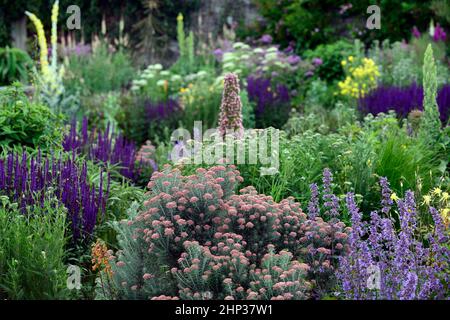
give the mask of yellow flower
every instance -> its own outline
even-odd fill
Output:
[[[438,195],[440,195],[442,192],[443,191],[439,188],[437,187],[433,189],[433,194]]]
[[[443,192],[442,195],[441,200],[443,201],[447,201],[450,197],[448,192]]]
[[[391,198],[391,200],[395,201],[399,200],[399,197],[395,194],[397,193],[393,193],[390,198]]]
[[[30,19],[33,23],[36,29],[40,51],[40,57],[41,71],[44,76],[44,78],[48,78],[50,72],[49,71],[49,67],[47,55],[48,53],[47,40],[46,42],[45,34],[42,22],[41,21],[37,16],[27,11],[25,13]]]
[[[52,8],[52,13],[51,17],[52,25],[51,34],[52,54],[52,66],[56,68],[57,50],[57,23],[59,8],[59,0],[56,0]]]
[[[427,195],[423,196],[424,203],[427,205],[429,205],[431,201],[431,196]]]
[[[356,98],[363,96],[372,89],[376,88],[377,84],[377,77],[379,76],[379,72],[377,67],[375,63],[372,59],[365,58],[362,60],[362,64],[355,67],[352,67],[346,70],[347,76],[345,80],[338,83],[340,90],[341,94],[350,96]],[[347,59],[350,61],[357,61],[352,55]],[[347,64],[346,59],[340,62],[344,66]]]
[[[450,224],[450,218],[449,214],[450,212],[450,208],[444,208],[446,209],[442,209],[441,214],[441,215],[444,223],[447,229]]]

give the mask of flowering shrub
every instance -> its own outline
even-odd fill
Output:
[[[349,240],[350,251],[348,256],[340,256],[340,266],[338,276],[342,284],[343,293],[346,298],[357,299],[401,299],[405,300],[420,299],[443,299],[448,289],[449,277],[449,262],[448,233],[436,208],[430,207],[429,211],[434,221],[434,230],[426,237],[427,246],[418,238],[417,211],[413,192],[407,191],[404,199],[392,197],[388,182],[382,179],[380,183],[382,187],[382,210],[384,218],[375,211],[371,213],[370,225],[362,221],[362,214],[356,204],[352,193],[347,194],[346,200],[348,209],[352,218],[352,230]],[[389,218],[393,216],[393,202],[391,198],[396,199],[398,211],[400,230],[396,233],[395,222]]]
[[[260,77],[269,77],[276,78],[282,82],[286,81],[286,76],[293,75],[299,69],[301,61],[300,57],[289,52],[284,52],[280,50],[276,46],[262,47],[253,47],[241,42],[237,42],[232,44],[232,49],[228,50],[218,49],[214,52],[221,62],[222,68],[222,74],[231,73],[235,73],[245,79],[251,74]]]
[[[338,86],[342,95],[356,98],[363,97],[371,90],[377,87],[377,79],[380,75],[378,68],[373,60],[369,58],[362,58],[362,60],[349,56],[346,60],[342,60],[341,64],[344,68],[346,78],[338,83]]]
[[[235,194],[234,190],[242,178],[233,165],[225,167],[218,166],[207,169],[199,168],[195,175],[183,176],[177,168],[154,173],[148,186],[150,190],[142,211],[135,210],[128,221],[124,221],[119,229],[121,249],[111,260],[112,274],[111,285],[102,286],[110,296],[121,298],[162,298],[168,294],[186,299],[303,299],[308,297],[318,280],[327,275],[331,263],[330,258],[339,255],[344,249],[346,235],[340,224],[335,226],[342,232],[333,240],[330,236],[334,227],[320,219],[308,220],[298,204],[289,198],[277,203],[270,197],[257,193],[253,187],[248,187]],[[171,271],[170,275],[164,274],[159,266]],[[298,263],[298,258],[311,264]],[[339,250],[332,249],[334,244]],[[164,282],[158,279],[164,276]]]
[[[18,203],[20,209],[25,212],[27,207],[35,204],[43,206],[45,200],[49,194],[53,195],[64,204],[68,211],[68,220],[71,224],[73,241],[89,239],[92,235],[97,219],[98,213],[104,212],[109,193],[109,175],[106,193],[103,189],[104,179],[104,173],[100,172],[100,184],[97,190],[87,179],[87,163],[79,167],[75,160],[75,155],[67,159],[51,157],[44,158],[39,151],[37,157],[29,157],[25,152],[21,155],[10,152],[5,159],[0,159],[0,192],[10,197]]]
[[[289,90],[286,86],[279,84],[275,86],[271,80],[267,78],[256,78],[251,76],[247,78],[247,89],[249,100],[256,102],[255,117],[257,128],[264,128],[271,126],[278,128],[281,128],[288,119],[291,110]]]
[[[363,114],[371,113],[375,115],[382,112],[386,114],[389,110],[393,110],[401,117],[405,117],[412,111],[416,109],[423,110],[423,99],[424,95],[423,88],[415,83],[414,83],[406,87],[395,87],[381,86],[371,92],[367,95],[359,99],[358,104],[359,109]],[[437,102],[439,109],[441,123],[446,124],[450,115],[450,85],[445,85],[439,89],[437,96]]]

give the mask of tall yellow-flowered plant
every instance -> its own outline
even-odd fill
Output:
[[[56,68],[57,58],[57,24],[59,9],[59,1],[57,0],[54,4],[52,8],[51,22],[52,22],[51,38],[52,52],[52,59],[51,64],[52,62],[52,68]]]
[[[64,70],[63,66],[59,67],[57,63],[57,24],[59,9],[59,1],[57,0],[53,5],[51,15],[52,28],[51,31],[51,64],[49,64],[48,57],[48,49],[47,42],[43,25],[40,19],[33,13],[26,11],[25,14],[30,18],[36,29],[40,52],[40,72],[37,73],[37,79],[40,86],[40,92],[43,99],[52,109],[59,109],[59,107],[63,98],[64,89],[62,81]]]
[[[338,83],[341,95],[357,98],[365,96],[369,91],[375,89],[377,86],[377,81],[380,75],[380,73],[377,66],[373,60],[365,57],[361,59],[350,56],[341,62],[345,72],[346,78]]]
[[[41,21],[36,15],[27,11],[25,13],[30,19],[33,23],[36,29],[40,51],[40,63],[41,73],[46,77],[49,73],[49,66],[47,54],[48,52],[47,42],[46,40],[45,33],[42,22]]]

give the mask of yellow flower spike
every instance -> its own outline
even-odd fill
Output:
[[[183,16],[180,12],[177,17],[177,21],[183,21]]]
[[[36,29],[40,51],[40,61],[42,74],[43,74],[46,79],[50,74],[49,70],[48,57],[47,58],[48,50],[47,43],[44,30],[43,25],[39,18],[34,14],[27,11],[25,11],[25,13],[30,19],[34,25]]]
[[[52,13],[51,18],[52,24],[51,35],[52,55],[52,67],[56,69],[57,51],[57,24],[59,8],[59,0],[56,0],[52,8]]]
[[[347,61],[343,60],[342,62],[341,60],[341,65],[344,66],[347,64]]]

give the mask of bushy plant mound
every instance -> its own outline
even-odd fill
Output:
[[[166,168],[163,172],[155,172],[148,186],[151,190],[142,210],[130,210],[130,217],[117,226],[121,250],[109,258],[112,274],[111,278],[104,273],[100,276],[109,279],[101,282],[100,296],[123,299],[159,299],[175,297],[185,299],[305,299],[311,295],[323,277],[328,277],[334,268],[334,258],[347,249],[346,240],[348,231],[343,224],[335,220],[327,222],[320,218],[309,219],[302,211],[299,204],[289,198],[277,203],[270,197],[257,193],[253,187],[248,187],[237,193],[233,191],[243,179],[233,165],[227,166],[217,166],[207,169],[200,168],[193,176],[183,176],[179,170]]]
[[[62,139],[61,130],[61,120],[60,116],[54,113],[46,106],[40,103],[32,102],[28,99],[20,85],[8,87],[0,92],[0,149],[5,149],[19,145],[24,147],[48,149],[53,146],[57,146]]]
[[[0,200],[0,295],[0,299],[40,299],[64,299],[68,297],[66,266],[64,265],[66,238],[65,233],[67,221],[67,209],[52,197],[48,197],[43,204],[29,205],[24,212],[18,212],[18,204],[13,202],[8,197],[1,195]]]

